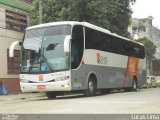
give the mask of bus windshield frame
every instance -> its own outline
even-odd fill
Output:
[[[49,73],[54,72],[68,70],[70,66],[70,61],[69,63],[70,57],[69,53],[65,52],[64,51],[64,41],[66,36],[71,35],[71,25],[58,25],[56,26],[51,26],[38,28],[30,29],[26,31],[21,49],[21,61],[20,72],[24,74],[29,74],[27,73],[34,74]]]

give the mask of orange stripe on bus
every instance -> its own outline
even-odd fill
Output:
[[[137,74],[139,59],[138,58],[130,57],[128,57],[128,60],[126,70],[124,74],[124,79],[123,80],[122,87],[125,87],[126,79],[128,73],[129,75],[131,80],[133,80],[134,76]]]

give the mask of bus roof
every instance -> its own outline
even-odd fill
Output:
[[[112,33],[108,30],[97,26],[89,23],[88,22],[84,22],[70,21],[61,21],[59,22],[53,22],[41,24],[29,27],[25,30],[27,30],[39,28],[47,27],[51,26],[64,25],[71,25],[72,26],[77,25],[81,25],[89,28],[94,29],[98,31],[106,33],[116,37],[121,38],[125,40],[130,41],[134,43],[141,44],[139,45],[145,46],[143,44],[129,39],[116,34],[117,33]]]

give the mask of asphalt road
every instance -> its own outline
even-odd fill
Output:
[[[55,99],[51,100],[50,100],[42,93],[36,93],[18,94],[14,95],[0,96],[0,113],[3,114],[7,113],[14,114],[153,114],[157,113],[160,114],[160,88],[152,88],[148,89],[141,89],[136,92],[131,92],[115,91],[108,94],[100,94],[94,97],[85,97],[82,95],[72,95],[60,96]]]

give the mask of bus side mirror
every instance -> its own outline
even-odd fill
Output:
[[[71,36],[69,35],[65,37],[64,44],[64,52],[69,52],[70,50],[70,44]]]
[[[9,51],[9,57],[13,57],[14,55],[14,49],[17,44],[19,44],[20,46],[21,42],[17,41],[13,42],[10,46]]]

